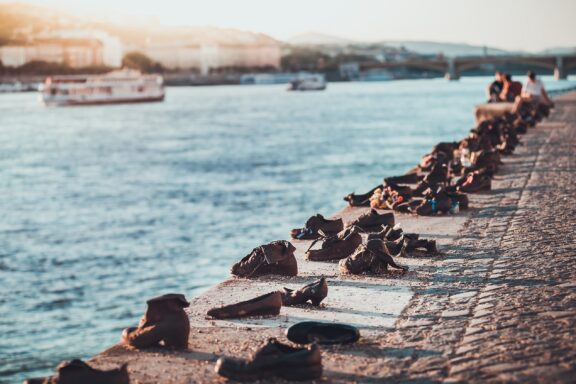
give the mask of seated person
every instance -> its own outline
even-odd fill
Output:
[[[512,80],[512,76],[509,74],[504,74],[503,88],[500,94],[500,99],[509,102],[514,102],[519,95],[520,97],[522,90],[522,85],[520,82]]]
[[[495,80],[489,85],[487,89],[488,103],[498,102],[502,101],[500,98],[501,91],[502,93],[503,85],[502,72],[498,71],[496,71],[495,76]]]
[[[543,84],[540,80],[536,78],[536,74],[530,70],[528,73],[528,79],[522,90],[521,94],[521,98],[530,101],[534,104],[541,104],[551,105],[553,104],[549,98]]]

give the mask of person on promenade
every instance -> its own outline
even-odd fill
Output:
[[[518,96],[520,96],[522,92],[522,83],[517,81],[513,81],[511,74],[504,74],[503,79],[503,88],[500,94],[500,99],[504,101],[510,102],[514,102]]]
[[[549,108],[553,107],[553,103],[548,96],[543,84],[540,80],[536,78],[536,75],[532,70],[527,73],[528,79],[523,88],[520,96],[516,98],[515,105],[512,112],[514,113],[518,113],[526,108],[542,107]]]
[[[552,103],[547,93],[543,84],[540,80],[536,78],[536,74],[532,71],[529,71],[527,75],[528,77],[527,81],[522,90],[521,97],[526,100],[530,101],[535,104],[545,104],[549,106],[553,104]]]
[[[488,103],[501,102],[499,101],[503,101],[499,98],[503,88],[503,73],[500,71],[496,71],[495,76],[495,80],[489,85],[487,89]]]

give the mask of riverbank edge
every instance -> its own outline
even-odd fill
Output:
[[[174,352],[158,350],[140,351],[117,345],[95,356],[91,361],[96,367],[109,368],[127,362],[134,382],[217,382],[221,380],[213,372],[213,361],[222,354],[245,357],[254,350],[268,337],[277,337],[282,339],[285,328],[292,323],[291,317],[301,317],[305,312],[307,319],[326,320],[335,301],[348,299],[349,287],[363,289],[372,294],[368,287],[372,284],[388,288],[379,295],[366,297],[369,301],[381,302],[390,291],[407,287],[412,291],[424,289],[430,282],[430,276],[445,266],[446,257],[423,259],[403,258],[398,261],[411,267],[411,272],[404,276],[380,277],[339,277],[334,264],[305,262],[302,256],[308,242],[295,242],[301,274],[296,278],[271,278],[252,280],[230,278],[191,301],[190,314],[191,326],[190,349],[185,352]],[[293,308],[283,308],[280,316],[274,319],[222,322],[205,319],[205,309],[227,302],[245,300],[282,286],[296,287],[321,275],[327,276],[330,288],[329,296],[320,310]],[[441,250],[453,248],[458,238],[475,218],[475,213],[493,203],[489,195],[470,195],[472,209],[453,216],[417,217],[397,215],[397,219],[407,231],[416,232],[439,241]],[[399,312],[395,309],[384,306],[382,314],[395,317],[391,325],[372,326],[375,317],[364,313],[366,327],[361,327],[363,338],[353,349],[355,353],[369,356],[376,339],[395,328],[397,319],[411,307],[412,295]],[[324,350],[325,378],[339,380],[357,380],[361,377],[339,372],[342,364],[346,364],[346,348],[332,347]],[[367,209],[345,208],[333,217],[343,217],[347,222],[363,213]],[[519,148],[518,154],[525,156],[536,155],[525,152],[535,147],[530,145]],[[505,159],[504,172],[515,166]],[[531,132],[524,136],[524,141],[531,141]],[[496,179],[493,188],[497,190],[501,183]],[[450,263],[458,261],[452,257]],[[349,307],[353,307],[355,303],[350,303]]]

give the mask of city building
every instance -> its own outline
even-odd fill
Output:
[[[17,67],[33,61],[43,61],[47,62],[65,64],[73,68],[80,68],[94,66],[104,66],[117,68],[122,66],[122,46],[119,39],[110,36],[104,32],[94,31],[59,31],[36,35],[28,44],[0,46],[0,60],[4,66],[10,66]]]
[[[212,43],[202,44],[194,44],[186,43],[171,42],[165,43],[148,44],[140,50],[154,61],[161,63],[165,67],[171,69],[198,69],[202,74],[206,74],[212,69],[217,69],[229,67],[269,67],[280,68],[281,50],[279,45],[241,45]]]
[[[149,39],[141,46],[130,47],[131,50],[140,51],[155,61],[170,69],[196,69],[202,74],[206,74],[213,70],[217,70],[222,68],[239,67],[253,68],[258,67],[268,67],[279,68],[282,54],[280,43],[268,36],[241,31],[212,29],[181,32],[175,31],[171,38],[159,37]]]

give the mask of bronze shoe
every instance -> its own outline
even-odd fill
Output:
[[[408,174],[397,176],[393,176],[384,178],[384,181],[385,185],[398,184],[415,184],[419,182],[419,181],[424,178],[416,173],[408,173]]]
[[[367,240],[379,239],[380,240],[391,240],[390,238],[394,236],[395,234],[399,232],[400,236],[402,235],[402,231],[401,229],[397,229],[398,225],[397,225],[393,227],[386,225],[382,225],[379,231],[374,231],[367,234]],[[395,240],[399,237],[396,237],[392,240]]]
[[[388,266],[405,271],[407,271],[409,267],[400,266],[391,258],[405,254],[405,247],[404,240],[398,243],[394,242],[378,240],[367,241],[366,247],[367,251],[373,255],[378,261],[378,263],[375,262],[371,269],[379,272],[388,270]]]
[[[105,371],[93,368],[83,361],[78,359],[64,362],[57,367],[57,375],[44,378],[36,378],[25,380],[23,384],[100,384],[104,383],[111,384],[129,384],[129,376],[126,363],[119,368]]]
[[[448,179],[448,168],[445,163],[439,162],[433,166],[431,171],[423,180],[430,186],[436,186],[441,185],[447,183]]]
[[[291,230],[291,235],[292,239],[305,240],[315,239],[319,237],[319,231],[321,231],[328,236],[339,233],[343,228],[343,223],[342,219],[336,219],[332,220],[326,219],[320,214],[317,214],[309,218],[306,222],[305,227]]]
[[[405,251],[409,251],[416,248],[420,248],[429,243],[433,241],[429,240],[420,240],[419,237],[420,235],[416,233],[404,233],[402,229],[398,224],[393,227],[385,226],[382,227],[382,231],[368,234],[367,241],[374,240],[383,240],[396,243],[392,247],[394,254],[397,253],[399,244],[400,241],[404,242],[405,247]]]
[[[400,266],[393,261],[391,249],[393,242],[388,242],[380,240],[371,240],[364,244],[360,245],[352,255],[340,261],[339,266],[340,272],[344,274],[360,274],[365,272],[369,272],[377,274],[388,271],[388,266],[398,269],[407,270],[407,267]],[[402,248],[399,254],[403,252]]]
[[[187,348],[190,329],[189,317],[183,308],[190,306],[182,294],[166,294],[147,301],[148,308],[137,328],[128,328],[123,331],[122,340],[125,344],[139,348],[156,347],[160,346],[183,349]]]
[[[239,381],[251,381],[271,379],[277,377],[291,381],[299,381],[319,379],[322,375],[322,367],[321,354],[317,345],[313,345],[303,348],[295,348],[281,343],[274,339],[269,339],[267,343],[249,360],[244,360],[225,357],[221,357],[217,362],[215,368],[216,373],[227,378]]]
[[[211,309],[207,312],[207,315],[219,319],[237,318],[259,316],[275,316],[279,314],[282,303],[282,294],[279,292],[272,292],[253,299],[233,304]]]
[[[467,175],[465,180],[459,185],[458,190],[465,193],[473,193],[483,191],[487,191],[491,190],[491,179],[488,175],[475,173],[471,173]]]
[[[458,193],[455,189],[454,191],[447,192],[449,197],[455,202],[458,202],[460,211],[461,210],[466,210],[469,206],[469,200],[467,194],[459,192]]]
[[[320,305],[321,301],[328,295],[328,286],[324,277],[297,290],[293,290],[286,288],[279,292],[282,294],[282,305],[289,306],[303,304],[309,301],[315,306]]]
[[[404,241],[406,246],[406,252],[409,252],[417,250],[424,249],[431,254],[437,254],[438,252],[437,245],[435,240],[421,239],[417,239],[405,237]]]
[[[314,343],[327,345],[355,343],[360,337],[360,331],[355,327],[347,324],[337,323],[330,323],[311,321],[304,321],[292,325],[286,332],[286,336],[289,340],[298,344],[307,344]]]
[[[362,215],[352,222],[347,225],[347,227],[356,226],[367,232],[377,231],[381,229],[382,225],[394,226],[395,221],[394,218],[394,214],[391,212],[380,214],[375,210],[371,209],[370,211]]]
[[[370,207],[370,198],[374,193],[375,190],[379,188],[381,189],[385,186],[381,185],[378,185],[366,193],[360,194],[351,193],[344,197],[344,201],[348,202],[349,206],[354,207]]]
[[[296,259],[294,255],[295,248],[289,241],[279,240],[253,249],[251,253],[246,256],[231,268],[231,273],[236,276],[249,278],[272,274],[288,276],[296,276],[298,271]]]
[[[367,250],[366,245],[362,244],[356,248],[353,254],[349,256],[344,259],[340,260],[339,265],[339,269],[341,273],[346,274],[360,274],[364,272],[369,271],[375,266],[375,257],[372,253]]]
[[[312,244],[306,252],[306,259],[312,261],[318,261],[339,260],[349,256],[362,242],[362,237],[357,227],[350,227],[337,235],[323,239],[323,241],[321,249],[314,250],[310,249],[314,244]]]

